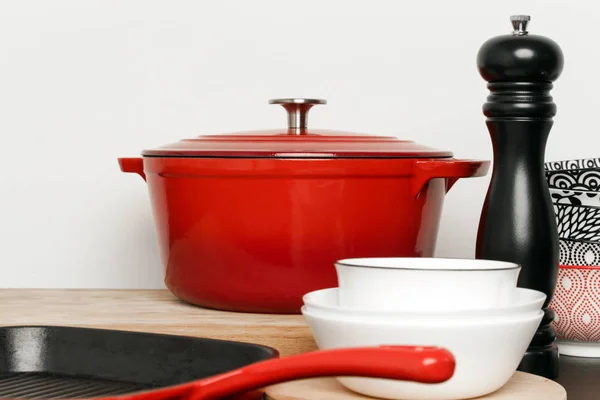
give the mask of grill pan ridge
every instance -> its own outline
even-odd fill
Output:
[[[19,326],[15,327],[0,327],[0,399],[75,399],[123,395],[151,389],[175,385],[225,372],[267,359],[278,357],[278,352],[271,348],[253,344],[203,338],[100,329],[47,326]]]

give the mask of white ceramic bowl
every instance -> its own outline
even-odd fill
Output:
[[[515,288],[521,267],[517,264],[507,262],[484,260],[441,258],[426,258],[362,258],[339,260],[336,265],[339,287],[339,305],[346,307],[387,311],[444,311],[495,308],[507,305],[509,300],[511,290]]]
[[[320,349],[340,348],[387,345],[432,345],[444,347],[454,354],[456,361],[456,368],[454,374],[448,381],[438,384],[426,384],[394,380],[356,377],[338,377],[339,382],[349,389],[362,394],[379,398],[405,400],[453,400],[474,398],[491,393],[499,389],[509,380],[516,370],[543,316],[543,311],[530,312],[510,317],[487,317],[443,319],[430,318],[410,319],[381,318],[367,320],[352,316],[335,316],[323,311],[309,311],[303,306],[302,312]]]
[[[470,310],[437,311],[380,311],[345,307],[339,306],[338,295],[338,288],[333,288],[323,289],[311,292],[303,296],[303,301],[304,305],[308,311],[323,311],[331,313],[331,315],[348,316],[398,318],[429,318],[433,317],[444,318],[452,318],[468,316],[472,317],[479,316],[485,317],[492,316],[511,316],[529,312],[535,312],[540,310],[547,297],[545,293],[531,289],[515,287],[509,294],[508,305],[494,308]]]

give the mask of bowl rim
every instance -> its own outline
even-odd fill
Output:
[[[392,317],[415,318],[446,317],[450,318],[470,316],[485,316],[492,312],[498,312],[494,316],[513,313],[512,309],[524,306],[540,303],[540,310],[547,298],[546,294],[540,291],[534,289],[517,287],[513,288],[513,292],[527,293],[531,294],[534,298],[520,304],[513,304],[501,307],[494,307],[479,309],[464,309],[437,311],[407,310],[378,310],[362,308],[347,307],[329,304],[319,304],[309,299],[326,293],[339,292],[339,287],[330,287],[309,292],[302,296],[303,306],[314,310],[328,312],[346,316],[351,315],[369,317]]]
[[[481,259],[474,259],[443,257],[366,257],[364,258],[348,258],[339,260],[335,262],[335,266],[371,269],[402,270],[425,271],[471,272],[474,271],[506,271],[510,270],[521,269],[521,265],[512,262],[495,260]],[[465,268],[467,267],[457,268],[441,267],[444,261],[453,263],[478,265],[479,267]],[[407,265],[395,266],[384,263],[399,263],[407,263]]]
[[[549,191],[554,192],[570,192],[580,194],[596,194],[596,195],[600,194],[600,192],[596,191],[592,191],[580,189],[571,189],[552,187],[548,187]]]
[[[581,158],[577,158],[556,160],[544,161],[544,172],[563,172],[567,171],[588,170],[600,169],[600,166],[592,166],[576,167],[556,169],[552,168],[552,165],[557,163],[565,165],[565,163],[581,163],[585,162],[592,161],[600,162],[600,157],[585,157]]]
[[[562,269],[590,269],[594,270],[595,269],[600,271],[600,266],[594,266],[574,265],[561,265],[563,264],[559,265],[559,270]]]
[[[425,327],[460,326],[488,326],[519,323],[527,321],[532,321],[537,319],[541,320],[545,314],[544,310],[529,311],[513,315],[504,315],[485,317],[480,315],[474,316],[462,316],[448,317],[444,318],[438,315],[419,318],[415,317],[401,318],[392,318],[379,316],[365,317],[367,316],[333,314],[329,311],[308,309],[304,304],[301,308],[301,313],[304,318],[307,314],[310,317],[320,319],[331,322],[352,323],[375,325],[400,326],[421,326]]]
[[[554,206],[560,206],[560,208],[569,207],[577,208],[578,209],[587,208],[596,209],[600,208],[600,205],[593,205],[579,204],[559,203],[553,201],[555,200],[552,200],[553,207]],[[600,191],[596,192],[594,192],[600,194]],[[548,189],[551,190],[552,188]],[[567,239],[569,238],[564,238]]]
[[[559,237],[559,244],[560,242],[577,243],[584,243],[590,245],[595,245],[600,246],[600,242],[598,241],[581,239],[569,238],[565,238]],[[560,262],[559,265],[561,265]]]

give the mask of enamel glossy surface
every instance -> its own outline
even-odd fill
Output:
[[[461,177],[480,176],[487,172],[490,163],[484,161],[441,159],[341,159],[162,158],[147,157],[120,160],[122,171],[140,173],[147,181],[162,257],[166,272],[165,283],[174,294],[184,300],[204,307],[235,311],[278,313],[299,313],[303,295],[309,291],[338,285],[334,263],[338,259],[352,257],[429,257],[433,255],[445,192]]]
[[[186,139],[154,149],[144,150],[141,155],[148,156],[204,157],[266,157],[287,158],[291,157],[304,158],[364,157],[425,158],[453,157],[453,152],[437,149],[406,140],[401,140],[392,136],[380,136],[350,132],[316,129],[303,129],[297,130],[281,129],[279,130],[270,130],[250,131],[219,135],[204,135],[193,138]]]
[[[288,381],[323,376],[343,376],[376,377],[427,384],[434,384],[447,381],[453,375],[456,363],[453,355],[445,349],[437,347],[407,346],[385,346],[344,349],[336,349],[311,352],[288,357],[260,362],[217,375],[184,384],[117,397],[105,397],[100,400],[162,400],[166,399],[199,400],[229,399],[236,395],[267,386]]]

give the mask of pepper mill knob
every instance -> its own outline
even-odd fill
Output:
[[[515,15],[510,18],[514,31],[509,35],[503,35],[492,38],[485,42],[480,49],[477,56],[477,65],[480,74],[487,82],[554,82],[562,72],[564,64],[564,59],[562,51],[557,43],[547,37],[529,34],[526,29],[531,17],[522,15]]]
[[[510,17],[510,20],[513,26],[513,35],[527,35],[528,33],[526,29],[527,25],[530,20],[530,16],[526,15],[514,15]]]

